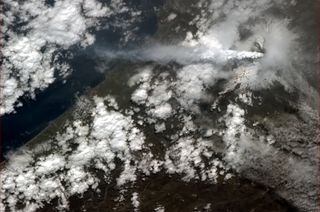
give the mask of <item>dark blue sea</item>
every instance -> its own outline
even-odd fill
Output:
[[[96,41],[94,45],[85,49],[74,46],[69,49],[67,53],[72,53],[73,57],[67,61],[70,65],[73,71],[65,83],[58,79],[45,90],[37,94],[35,99],[31,99],[27,97],[20,98],[23,106],[16,109],[16,113],[5,115],[1,117],[1,151],[0,160],[3,161],[6,157],[7,153],[20,147],[39,133],[50,123],[74,104],[77,96],[81,95],[85,90],[95,86],[104,80],[105,74],[96,70],[99,60],[96,60],[91,54],[97,46],[110,49],[129,48],[133,48],[140,42],[147,37],[155,33],[157,29],[157,17],[154,9],[162,5],[162,0],[149,1],[147,0],[135,0],[130,2],[131,6],[143,11],[143,17],[136,25],[130,27],[139,27],[135,34],[135,40],[126,44],[124,48],[120,43],[120,37],[124,31],[112,27],[99,31],[95,32],[96,36]]]

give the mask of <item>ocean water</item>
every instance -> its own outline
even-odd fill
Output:
[[[172,208],[172,211],[192,211],[195,205],[205,206],[204,203],[213,199],[216,204],[217,211],[258,211],[295,211],[292,207],[272,192],[267,187],[274,187],[277,181],[272,182],[255,179],[266,186],[255,184],[250,181],[237,180],[226,185],[222,184],[215,187],[210,187],[209,185],[193,182],[186,184],[173,177],[161,176],[152,176],[144,183],[138,184],[138,190],[143,200],[145,200],[141,211],[151,211],[155,203],[159,201],[164,205]],[[9,115],[2,118],[2,136],[4,153],[21,146],[33,137],[52,121],[70,107],[74,102],[77,95],[81,95],[87,88],[95,86],[104,79],[105,75],[94,68],[101,62],[90,54],[96,48],[94,47],[80,51],[75,48],[74,50],[75,58],[69,61],[74,71],[65,84],[58,82],[54,84],[44,92],[38,94],[36,100],[31,100],[25,99],[23,107],[18,109],[16,114]],[[100,185],[104,195],[89,192],[85,194],[84,198],[73,197],[70,208],[77,212],[83,205],[90,211],[100,211],[111,210],[114,205],[112,197],[114,193],[114,184],[109,185]],[[157,18],[150,8],[154,5],[149,1],[132,1],[133,4],[140,5],[150,12],[146,13],[145,21],[139,23],[137,35],[141,39],[146,36],[151,35],[157,30]],[[117,49],[121,32],[111,29],[98,32],[96,46],[104,46],[110,49]],[[119,211],[129,211],[130,201],[127,201]],[[271,105],[269,110],[274,111],[275,107]],[[134,47],[137,43],[134,42],[129,45]],[[52,211],[45,207],[43,211]],[[289,194],[291,190],[285,187]],[[249,174],[256,174],[249,170]],[[261,111],[260,107],[255,109]],[[293,183],[289,188],[294,187]],[[281,187],[277,192],[281,191]]]
[[[23,106],[16,109],[16,113],[3,115],[0,119],[1,126],[0,161],[3,161],[8,153],[23,145],[39,133],[51,122],[73,105],[77,96],[81,95],[85,90],[96,85],[104,79],[105,74],[98,71],[96,68],[99,62],[90,54],[96,46],[103,46],[110,49],[116,49],[122,46],[120,38],[124,31],[113,28],[108,28],[95,33],[96,37],[96,41],[93,46],[84,49],[80,49],[76,46],[71,48],[70,52],[74,55],[68,62],[73,70],[71,74],[64,83],[63,80],[57,80],[45,90],[37,93],[35,100],[25,97],[21,99]],[[155,33],[157,29],[157,17],[154,10],[164,4],[162,0],[151,1],[143,0],[135,0],[130,2],[130,6],[144,11],[142,18],[136,25],[130,27],[139,29],[134,32],[135,40],[126,43],[126,47],[135,46],[145,38]]]

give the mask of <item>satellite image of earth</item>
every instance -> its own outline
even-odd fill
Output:
[[[0,212],[51,212],[55,211],[90,212],[190,212],[202,211],[225,212],[282,212],[287,211],[320,212],[320,155],[319,100],[320,64],[318,23],[320,11],[318,0],[1,0],[1,7],[0,135]]]

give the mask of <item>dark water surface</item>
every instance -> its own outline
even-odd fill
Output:
[[[74,103],[76,94],[81,93],[88,87],[94,86],[103,80],[103,74],[94,70],[95,64],[93,60],[87,58],[83,55],[75,58],[71,61],[71,65],[74,70],[73,74],[68,79],[66,83],[59,81],[51,85],[48,89],[43,92],[41,92],[37,95],[35,100],[25,99],[23,100],[23,107],[17,109],[15,114],[6,115],[1,118],[2,126],[2,141],[3,149],[2,156],[10,150],[19,147],[32,138],[47,126],[48,123],[56,118],[65,111]]]
[[[129,195],[133,191],[137,191],[141,199],[141,211],[152,211],[158,204],[170,209],[165,211],[194,211],[195,206],[202,212],[207,203],[211,203],[213,207],[212,211],[295,211],[295,209],[269,189],[267,183],[258,184],[237,177],[225,183],[221,183],[212,186],[201,182],[194,182],[186,183],[181,181],[179,176],[170,176],[159,174],[138,181],[134,188],[130,188],[124,202],[120,203],[116,202],[119,192],[116,188],[115,183],[100,185],[101,193],[90,191],[86,192],[83,197],[77,196],[71,198],[70,211],[81,211],[85,209],[89,211],[112,211],[115,207],[117,211],[133,211]],[[84,50],[75,50],[75,58],[69,61],[74,71],[66,83],[56,82],[45,91],[38,94],[36,100],[23,100],[24,106],[17,109],[17,113],[2,117],[2,131],[3,151],[1,155],[24,144],[39,133],[51,122],[73,105],[76,95],[80,95],[88,88],[95,86],[104,80],[105,74],[99,72],[95,69],[101,63],[91,55],[95,47],[91,47]],[[148,12],[144,13],[144,20],[136,26],[140,29],[134,33],[141,38],[153,34],[158,30],[157,17],[152,8],[161,5],[160,1],[132,0],[132,4],[137,5],[143,10]],[[118,48],[121,32],[111,28],[96,33],[97,39],[95,46],[110,48]],[[162,37],[173,27],[164,23],[161,30],[157,34]],[[55,200],[46,206],[40,211],[54,211]],[[175,0],[167,4],[188,5],[189,0]],[[115,78],[106,76],[109,87],[113,83],[117,84]],[[307,6],[303,5],[295,13],[301,13]],[[292,112],[292,108],[283,108],[279,104],[279,108]],[[116,87],[117,91],[122,97],[124,92]],[[274,107],[269,107],[270,111],[274,111]],[[123,79],[123,75],[121,75],[118,82]],[[312,44],[313,39],[308,38]],[[188,22],[186,17],[186,27]],[[103,90],[107,87],[102,86]]]
[[[78,47],[73,47],[70,51],[75,56],[68,61],[73,71],[65,83],[58,80],[47,88],[45,91],[39,92],[34,100],[25,97],[20,99],[24,106],[16,109],[16,113],[4,115],[1,119],[1,126],[0,161],[4,160],[7,153],[23,145],[34,137],[44,129],[49,123],[55,119],[73,105],[76,100],[76,96],[82,94],[85,90],[98,84],[104,79],[104,73],[98,72],[96,68],[99,62],[90,54],[95,47],[94,46],[101,46],[110,49],[119,48],[121,36],[124,32],[111,26],[110,28],[96,32],[96,40],[95,45],[80,51]],[[126,30],[137,27],[137,29],[134,33],[135,40],[126,44],[128,46],[133,46],[146,37],[155,33],[157,29],[157,17],[154,9],[161,6],[163,2],[162,0],[149,1],[145,0],[135,0],[128,3],[129,6],[137,9],[143,11],[142,18],[136,24],[125,29]]]

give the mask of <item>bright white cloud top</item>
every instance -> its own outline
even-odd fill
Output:
[[[1,96],[0,115],[14,112],[16,106],[21,106],[19,98],[26,95],[35,98],[35,91],[40,91],[45,89],[56,80],[56,76],[64,76],[70,73],[70,66],[66,63],[61,61],[61,50],[66,50],[74,45],[79,45],[83,47],[93,44],[95,38],[91,31],[107,26],[99,26],[101,21],[121,14],[128,13],[133,17],[139,13],[132,13],[122,0],[113,0],[107,5],[95,0],[77,0],[73,1],[61,0],[56,0],[53,5],[49,5],[43,1],[36,1],[30,0],[25,2],[11,1],[4,1],[5,6],[0,16],[4,23],[1,29],[3,33],[1,38],[3,61],[1,73]]]
[[[290,21],[264,12],[274,6],[284,8],[295,5],[295,1],[281,1],[277,3],[271,0],[255,1],[219,0],[198,2],[200,14],[190,24],[198,27],[196,32],[187,32],[184,40],[174,45],[152,45],[130,52],[109,52],[102,48],[97,52],[109,57],[125,57],[139,60],[140,68],[125,71],[119,82],[127,78],[126,84],[121,84],[130,92],[123,94],[84,97],[79,104],[85,112],[74,117],[53,137],[32,149],[24,148],[9,157],[8,163],[0,173],[0,211],[5,208],[15,211],[20,202],[23,206],[22,211],[35,211],[54,199],[58,199],[58,210],[68,210],[70,197],[83,194],[90,189],[98,192],[100,183],[115,180],[117,189],[125,193],[127,185],[134,185],[143,176],[159,173],[178,176],[187,183],[192,180],[218,184],[218,179],[227,180],[238,174],[276,188],[278,193],[303,209],[315,208],[313,188],[317,186],[314,154],[318,148],[313,136],[307,132],[318,124],[317,112],[305,103],[305,95],[298,96],[294,104],[299,110],[299,119],[295,115],[278,113],[271,117],[263,116],[263,106],[271,104],[268,99],[276,98],[276,93],[272,93],[265,102],[259,90],[273,88],[274,84],[281,85],[287,93],[296,89],[309,95],[315,92],[308,84],[301,72],[295,69],[296,63],[304,61],[299,44],[300,34],[290,28]],[[25,95],[34,95],[35,91],[45,89],[56,80],[54,76],[69,73],[69,65],[58,60],[60,50],[69,48],[74,45],[80,45],[84,48],[96,40],[90,29],[99,29],[100,18],[106,18],[130,11],[122,1],[112,0],[108,6],[95,0],[83,0],[69,1],[57,0],[50,6],[41,1],[26,1],[19,5],[14,1],[5,1],[10,9],[3,14],[6,33],[2,40],[6,41],[3,50],[4,61],[2,78],[3,100],[0,107],[0,114],[11,113],[19,103],[18,99]],[[141,205],[139,192],[129,194],[132,206],[136,212]],[[18,14],[21,20],[23,33],[13,28]],[[178,20],[180,16],[172,13],[165,19],[171,22]],[[162,142],[154,143],[148,139],[149,131]],[[122,109],[120,97],[131,102]],[[153,146],[161,145],[163,152],[155,152]],[[245,36],[241,34],[241,27],[250,32]],[[274,107],[282,107],[282,102],[276,102]],[[156,211],[165,211],[160,205]],[[307,141],[306,145],[301,144],[300,140]],[[103,173],[103,177],[98,178],[98,173]],[[151,62],[145,66],[144,60]],[[260,121],[253,122],[257,116]],[[302,134],[301,129],[306,129]]]

